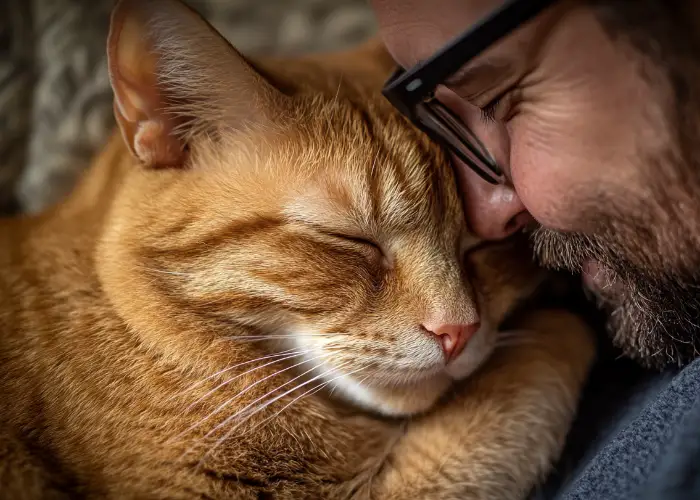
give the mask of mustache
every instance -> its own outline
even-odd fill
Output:
[[[621,281],[624,285],[624,293],[625,298],[637,297],[660,304],[664,303],[671,307],[677,298],[686,297],[690,291],[697,294],[699,279],[698,274],[686,274],[673,269],[662,269],[651,266],[641,266],[635,263],[639,260],[628,254],[631,241],[627,238],[615,237],[609,234],[603,235],[590,235],[578,233],[565,233],[544,228],[538,228],[531,233],[531,243],[536,257],[540,264],[551,269],[580,273],[585,262],[594,261],[603,268],[609,281]]]
[[[611,269],[615,263],[615,257],[605,244],[598,237],[577,233],[564,233],[542,227],[538,227],[529,234],[534,253],[540,264],[547,268],[575,273],[580,272],[583,263],[590,260],[594,260]]]

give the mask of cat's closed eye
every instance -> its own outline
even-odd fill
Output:
[[[363,236],[346,234],[333,231],[322,230],[322,232],[328,236],[349,242],[354,244],[367,246],[371,247],[381,253],[384,253],[382,249],[379,244],[372,240],[368,238]]]
[[[359,250],[370,258],[373,262],[378,260],[383,269],[390,267],[390,259],[380,244],[369,237],[357,234],[352,234],[330,230],[317,228],[317,231],[326,236]]]

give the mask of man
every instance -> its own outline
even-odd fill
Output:
[[[700,2],[689,0],[582,0],[578,1],[494,0],[372,0],[384,41],[399,65],[410,72],[404,80],[387,86],[386,95],[405,113],[447,145],[452,152],[465,200],[465,213],[472,229],[485,239],[501,239],[537,221],[532,239],[538,256],[545,265],[582,274],[585,287],[592,291],[607,311],[612,338],[625,354],[647,367],[664,371],[638,387],[632,398],[617,409],[604,430],[589,438],[589,453],[553,496],[570,499],[700,498],[700,361],[693,361],[700,353]],[[465,42],[435,64],[435,53],[460,34]],[[427,94],[432,89],[437,102],[411,99],[411,92]],[[423,92],[423,87],[439,73],[441,85]],[[461,132],[447,126],[450,116],[458,118]]]

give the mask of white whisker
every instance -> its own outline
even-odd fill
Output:
[[[311,388],[295,398],[280,410],[271,416],[267,418],[252,428],[251,431],[256,429],[263,425],[272,419],[278,416],[286,409],[292,405],[300,399],[306,396],[310,396],[318,392],[339,378],[353,374],[359,372],[367,367],[362,367],[347,374],[342,374],[327,381],[322,382],[316,386]],[[366,380],[366,376],[365,378],[362,380]],[[261,410],[265,408],[263,407]]]
[[[214,444],[200,459],[200,466],[205,458],[234,432],[238,428],[242,425],[254,415],[262,411],[266,408],[280,399],[306,385],[326,375],[343,367],[345,365],[339,365],[338,367],[332,368],[286,391],[278,396],[258,407],[251,413],[248,414],[246,419],[240,422],[231,429],[223,436],[218,440]],[[229,417],[207,434],[204,438],[206,438],[217,430],[245,412],[248,408],[274,391],[271,392],[255,401],[233,415]],[[328,383],[341,377],[350,375],[364,368],[363,367],[346,374],[342,374],[332,379]],[[316,367],[295,378],[298,378],[319,367]],[[282,387],[281,385],[278,389]]]
[[[297,353],[293,353],[273,360],[261,365],[252,368],[234,376],[218,385],[189,405],[186,410],[187,411],[191,410],[197,404],[208,397],[219,389],[229,384],[239,378],[270,365],[307,354],[312,351],[307,350]]]
[[[257,385],[279,374],[319,358],[327,356],[329,354],[324,354],[300,362],[273,373],[251,384],[241,391],[226,401],[198,422],[184,431],[175,436],[173,440],[177,439],[183,435],[192,431],[227,407],[233,401],[250,390]],[[205,438],[210,434],[208,434],[203,437]],[[287,384],[283,384],[281,387]]]
[[[263,400],[278,390],[320,367],[320,365],[316,365],[310,369],[298,375],[258,398],[230,416],[225,419],[208,432],[203,438],[204,440],[233,419],[246,412],[247,410],[260,401]]]
[[[197,382],[186,389],[166,399],[168,401],[181,396],[200,386],[208,381],[236,368],[259,361],[261,361],[277,357],[285,356],[294,352],[303,352],[296,349],[290,349],[276,353],[264,356],[254,359],[241,362],[223,369]]]
[[[229,340],[240,340],[261,341],[271,339],[294,339],[299,338],[314,337],[327,338],[333,336],[340,335],[338,334],[289,334],[285,335],[252,335],[236,336],[224,337],[224,339]]]
[[[248,412],[247,417],[249,418],[256,414],[286,395],[303,386],[317,379],[322,377],[327,374],[338,370],[347,366],[348,362],[339,364],[337,367],[332,368],[321,374],[303,383],[298,385],[294,388],[287,391],[283,394],[275,398],[256,408],[252,413]],[[347,374],[342,374],[332,379],[327,383],[329,383],[337,379],[359,371],[359,369]]]

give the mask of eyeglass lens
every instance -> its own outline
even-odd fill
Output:
[[[479,175],[487,181],[494,184],[504,183],[504,176],[490,153],[478,137],[450,110],[435,98],[417,105],[416,110],[417,118],[423,126],[433,132],[439,138],[466,164]]]

